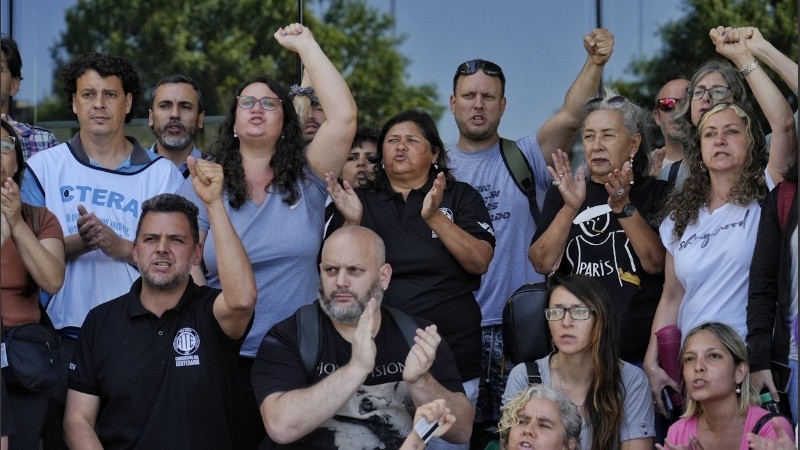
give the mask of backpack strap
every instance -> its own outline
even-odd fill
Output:
[[[500,148],[503,160],[516,185],[528,198],[530,210],[535,223],[538,223],[540,214],[536,199],[536,187],[532,169],[528,161],[517,144],[511,140],[501,138],[500,143]]]
[[[670,186],[674,186],[680,168],[683,160],[680,160],[673,162],[670,168],[667,181]]]
[[[295,315],[298,337],[298,346],[305,371],[308,381],[311,382],[315,369],[319,362],[321,356],[322,340],[321,332],[322,320],[317,301],[311,304],[305,305],[298,309]],[[397,309],[387,306],[381,306],[395,322],[403,335],[410,348],[415,344],[414,340],[419,324],[409,315]]]
[[[535,361],[527,361],[524,363],[526,367],[528,383],[529,385],[536,384],[542,384],[542,377],[538,365]]]
[[[797,185],[794,183],[785,181],[778,184],[777,212],[780,229],[782,234],[786,230],[793,200],[796,193]]]
[[[781,416],[782,415],[774,412],[769,412],[763,416],[758,420],[754,426],[753,430],[753,434],[758,435],[761,430],[772,418]]]
[[[320,356],[322,344],[321,331],[321,319],[319,310],[317,304],[317,300],[311,304],[300,307],[297,311],[295,315],[298,337],[298,346],[305,371],[308,381],[311,381],[315,367],[318,363]]]

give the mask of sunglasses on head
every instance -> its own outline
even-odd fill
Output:
[[[657,109],[663,112],[670,112],[676,109],[683,99],[671,98],[660,98],[657,102]]]
[[[597,97],[587,102],[587,106],[595,105],[605,100],[607,104],[612,105],[617,104],[621,104],[627,101],[626,97],[619,95],[608,98],[604,97]]]
[[[475,60],[467,61],[459,66],[458,71],[459,75],[470,75],[475,73],[481,68],[487,76],[498,77],[502,75],[502,70],[499,66],[492,62],[480,59]]]

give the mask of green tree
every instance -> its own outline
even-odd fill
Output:
[[[684,16],[661,27],[658,31],[663,40],[663,48],[653,56],[634,60],[629,67],[630,72],[637,77],[636,81],[614,81],[614,85],[624,95],[647,107],[652,106],[655,94],[668,79],[677,73],[690,78],[695,69],[710,58],[725,58],[717,54],[709,37],[709,30],[719,25],[736,27],[751,26],[759,28],[765,38],[783,53],[790,56],[797,55],[798,21],[796,0],[684,0],[683,5]],[[776,85],[788,96],[790,91],[783,81],[767,69]]]
[[[298,81],[296,55],[280,47],[272,37],[277,28],[297,20],[296,2],[281,0],[133,0],[122,2],[115,0],[81,0],[66,13],[66,29],[52,51],[57,73],[69,60],[87,51],[112,52],[128,57],[139,71],[144,97],[136,112],[136,117],[146,117],[153,86],[161,77],[173,73],[185,73],[201,84],[208,115],[223,115],[237,85],[257,74],[266,72],[287,86]],[[409,60],[397,50],[405,37],[395,35],[393,18],[365,4],[364,0],[318,1],[323,18],[318,18],[306,7],[304,21],[333,62],[343,73],[352,91],[359,109],[359,123],[378,124],[400,110],[412,107],[424,108],[437,118],[444,112],[438,103],[434,85],[409,86],[406,82]],[[43,109],[41,121],[72,118],[57,76],[55,97]]]

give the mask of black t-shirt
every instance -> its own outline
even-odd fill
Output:
[[[160,319],[144,308],[139,297],[142,280],[138,279],[129,293],[92,309],[83,324],[70,365],[68,388],[99,397],[101,404],[96,426],[99,438],[106,449],[196,449],[200,448],[231,449],[230,431],[231,417],[230,397],[231,371],[235,368],[242,340],[234,341],[223,332],[213,314],[213,304],[221,290],[195,285],[191,280],[177,306],[164,312]]]
[[[621,359],[631,363],[642,361],[648,345],[653,318],[661,295],[664,279],[663,273],[652,275],[644,271],[631,243],[613,213],[609,212],[577,225],[571,225],[566,248],[557,272],[563,274],[575,273],[590,276],[601,282],[607,289],[620,321]],[[668,190],[668,184],[660,180],[647,179],[634,185],[630,192],[630,201],[647,221],[659,212]],[[559,191],[552,186],[546,194],[540,222],[532,241],[536,241],[549,226],[564,203]],[[579,211],[583,211],[593,206],[608,204],[608,194],[604,185],[588,180],[586,188],[586,198]]]
[[[416,317],[420,317],[435,323],[454,354],[462,379],[466,381],[480,376],[481,330],[481,311],[473,293],[480,287],[480,275],[468,274],[420,216],[424,198],[432,186],[433,177],[422,188],[410,191],[404,202],[402,195],[389,189],[380,191],[367,188],[355,189],[363,205],[362,226],[372,229],[384,240],[387,260],[393,270],[391,282],[384,298],[385,303]],[[473,236],[494,246],[495,238],[483,198],[471,185],[456,181],[451,187],[445,189],[439,209],[461,228]],[[329,234],[343,225],[343,218],[337,210],[328,229]]]
[[[415,406],[402,379],[404,364],[410,348],[402,332],[386,310],[382,308],[382,320],[380,328],[374,339],[377,351],[374,369],[354,395],[336,415],[316,430],[295,443],[281,446],[274,444],[267,438],[260,448],[307,449],[399,448],[406,436],[410,433]],[[259,406],[272,393],[289,391],[307,387],[326,377],[350,361],[352,346],[336,330],[327,315],[319,309],[322,319],[320,361],[309,384],[299,351],[298,332],[294,315],[278,323],[268,332],[259,348],[252,370],[253,386]],[[454,392],[464,392],[452,355],[443,339],[429,373],[445,388]],[[421,328],[431,323],[417,318]]]

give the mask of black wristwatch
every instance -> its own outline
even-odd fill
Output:
[[[614,216],[618,219],[631,217],[636,211],[636,207],[633,205],[629,203],[623,207],[622,211],[618,213],[614,213]]]

